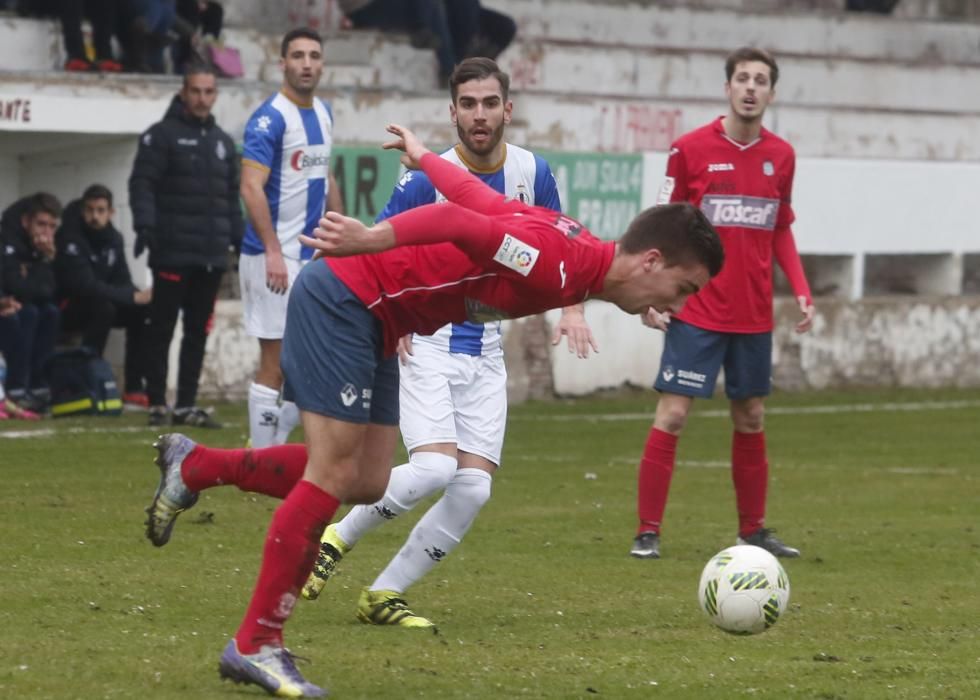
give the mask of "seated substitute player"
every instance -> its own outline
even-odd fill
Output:
[[[256,587],[242,623],[222,655],[218,668],[222,677],[259,685],[274,695],[321,698],[327,691],[303,679],[283,643],[283,630],[315,560],[321,534],[341,503],[374,503],[384,494],[396,445],[398,416],[398,339],[410,332],[430,334],[449,322],[482,321],[519,317],[583,302],[587,298],[606,299],[628,313],[674,312],[721,269],[724,255],[716,232],[699,209],[687,203],[651,208],[638,215],[618,242],[600,242],[576,220],[550,210],[507,199],[467,172],[427,150],[409,130],[391,124],[389,131],[399,137],[384,147],[402,149],[405,166],[422,169],[449,202],[415,208],[369,227],[352,218],[328,211],[312,237],[301,240],[331,257],[303,267],[291,292],[282,355],[286,392],[299,406],[306,439],[306,454],[290,445],[239,451],[197,449],[185,436],[169,436],[159,442],[161,478],[148,512],[147,535],[158,547],[168,541],[177,515],[195,503],[200,490],[227,483],[285,499],[272,518]]]
[[[356,506],[339,522],[325,529],[315,567],[302,591],[305,598],[315,600],[342,557],[370,531],[397,517],[442,488],[445,493],[421,518],[395,556],[370,587],[363,588],[358,605],[358,618],[365,623],[431,628],[433,622],[410,611],[402,594],[456,548],[489,498],[493,476],[500,463],[507,413],[507,383],[499,321],[483,323],[448,324],[431,335],[410,335],[400,340],[400,429],[410,461],[393,469],[383,498],[375,504]],[[465,169],[508,198],[561,211],[555,178],[544,158],[503,141],[505,127],[511,120],[512,104],[509,98],[509,77],[489,58],[469,58],[458,64],[449,80],[451,94],[450,115],[460,142],[440,156]],[[397,185],[379,220],[424,204],[445,200],[424,173],[408,170]],[[585,355],[593,341],[579,305],[565,309],[552,342],[568,334],[570,347]]]
[[[791,283],[802,317],[795,330],[800,334],[810,329],[815,310],[791,229],[795,217],[791,203],[796,154],[787,142],[762,127],[763,114],[773,98],[779,67],[766,51],[743,47],[727,57],[725,90],[730,102],[728,114],[682,137],[672,145],[660,199],[664,202],[686,201],[698,205],[718,229],[728,262],[721,274],[691,299],[683,312],[668,325],[653,313],[649,323],[666,330],[665,344],[655,388],[662,393],[640,464],[638,480],[638,527],[631,551],[633,557],[652,559],[660,557],[660,530],[675,460],[677,442],[695,398],[711,398],[720,368],[724,365],[726,390],[734,430],[732,440],[732,473],[739,523],[737,543],[759,546],[780,557],[799,557],[799,550],[780,541],[764,524],[768,471],[763,424],[765,396],[771,392],[771,355],[773,322],[772,265],[774,257]]]

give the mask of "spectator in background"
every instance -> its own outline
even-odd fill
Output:
[[[55,277],[52,263],[55,257],[54,235],[61,212],[61,204],[52,194],[40,192],[16,202],[5,210],[0,218],[0,245],[3,249],[2,261],[4,293],[12,296],[20,308],[11,315],[4,317],[0,331],[0,349],[7,361],[6,395],[25,409],[42,413],[46,408],[49,396],[43,371],[44,363],[54,350],[60,313],[55,305]],[[9,311],[11,301],[5,304]]]
[[[223,272],[228,266],[229,248],[239,248],[244,226],[239,200],[239,168],[235,142],[216,123],[211,112],[217,97],[216,77],[212,68],[196,65],[186,71],[181,90],[172,101],[164,119],[142,134],[129,182],[130,200],[137,239],[134,252],[137,257],[148,247],[150,267],[153,273],[153,297],[150,305],[146,344],[146,385],[150,406],[149,425],[164,425],[168,412],[165,398],[169,348],[179,312],[183,312],[183,332],[173,424],[218,428],[222,426],[206,411],[195,406],[210,321]]]
[[[186,28],[181,34],[179,40],[174,44],[172,57],[175,71],[182,71],[188,65],[201,58],[195,46],[199,31],[201,37],[213,37],[216,41],[220,35],[223,23],[223,8],[220,3],[209,0],[176,0],[177,24]]]
[[[21,408],[7,398],[4,389],[7,371],[7,364],[4,355],[4,349],[17,331],[16,323],[12,318],[21,308],[21,304],[4,290],[3,279],[3,266],[4,246],[0,245],[0,420],[6,420],[12,418],[35,420],[39,418],[38,414]]]
[[[138,72],[165,73],[164,50],[175,37],[171,35],[177,17],[175,0],[126,0],[132,19],[130,23],[131,39],[131,48],[128,59],[129,69]]]
[[[508,15],[481,6],[479,0],[448,1],[445,6],[453,43],[456,64],[468,57],[483,57],[495,59],[508,47],[515,37],[517,29],[515,21]]]
[[[120,25],[120,0],[58,0],[57,10],[61,25],[67,57],[64,69],[70,71],[85,71],[118,72],[122,71],[122,65],[114,59],[111,40],[114,32]],[[95,61],[90,61],[85,50],[81,26],[84,12],[92,25],[92,37]]]
[[[148,306],[152,298],[152,289],[139,290],[134,286],[125,256],[123,238],[110,221],[114,213],[112,192],[104,186],[96,184],[88,187],[80,200],[73,201],[66,207],[61,226],[56,235],[55,269],[62,312],[62,331],[82,332],[82,344],[103,355],[110,330],[114,327],[126,328],[126,346],[124,360],[125,391],[122,401],[131,406],[147,409],[149,405],[144,386],[144,343]]]
[[[388,31],[405,31],[410,33],[413,47],[434,49],[439,65],[439,85],[444,87],[456,64],[465,58],[479,56],[495,59],[511,42],[516,32],[516,23],[507,15],[483,8],[478,0],[454,0],[444,3],[440,0],[339,0],[340,6],[353,28],[375,28]]]

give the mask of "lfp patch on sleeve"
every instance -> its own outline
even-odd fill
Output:
[[[540,254],[539,250],[515,238],[509,234],[505,234],[503,241],[493,257],[494,260],[526,277],[530,274]]]

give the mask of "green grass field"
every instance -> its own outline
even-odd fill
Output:
[[[683,439],[666,519],[662,561],[638,561],[626,556],[634,529],[635,471],[656,399],[650,392],[600,399],[525,405],[512,409],[504,462],[490,502],[460,548],[406,596],[415,609],[439,622],[440,634],[361,625],[354,617],[357,596],[399,546],[422,508],[362,540],[318,602],[298,604],[286,638],[293,651],[312,660],[300,669],[339,698],[960,698],[980,698],[980,391],[892,392],[774,396],[767,423],[771,470],[769,524],[805,555],[786,564],[793,588],[790,610],[772,630],[754,637],[731,637],[712,627],[695,602],[698,577],[709,556],[734,542],[735,516],[728,461],[730,426],[723,401],[700,402]],[[226,488],[207,491],[196,508],[183,516],[168,547],[156,550],[142,536],[143,511],[156,485],[151,432],[142,416],[4,424],[0,429],[0,698],[264,698],[260,689],[221,683],[215,671],[220,650],[237,627],[254,583],[264,535],[275,501]],[[194,436],[224,447],[243,444],[244,407],[222,406],[220,412],[237,426]]]

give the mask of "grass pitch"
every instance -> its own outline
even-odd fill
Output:
[[[767,429],[771,469],[769,523],[805,556],[786,563],[792,586],[791,608],[773,629],[756,637],[731,637],[712,627],[696,604],[696,588],[702,566],[718,550],[735,542],[735,515],[728,463],[730,430],[725,401],[698,402],[682,441],[663,536],[663,560],[642,562],[626,556],[634,530],[635,472],[656,401],[651,392],[612,398],[525,405],[512,409],[503,467],[495,480],[493,497],[460,548],[406,595],[415,610],[439,622],[439,634],[361,625],[354,617],[357,595],[394,553],[425,506],[371,534],[348,557],[317,603],[299,602],[286,637],[292,650],[311,659],[302,672],[340,698],[734,698],[980,698],[980,428],[980,391],[779,395],[771,398]],[[143,415],[118,418],[3,424],[0,430],[0,698],[264,698],[260,689],[220,683],[215,668],[223,645],[236,628],[250,594],[274,500],[227,488],[211,490],[180,520],[170,545],[156,550],[142,536],[143,513],[157,481]],[[243,444],[244,407],[224,406],[220,413],[238,426],[192,435],[218,447]]]

